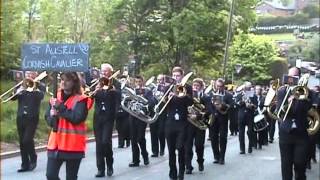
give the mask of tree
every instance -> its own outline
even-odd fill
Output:
[[[265,36],[258,36],[250,34],[242,34],[237,35],[231,49],[231,54],[230,56],[231,62],[228,68],[229,75],[231,75],[236,64],[241,64],[243,68],[242,69],[240,75],[240,80],[249,80],[255,83],[265,83],[272,78],[270,65],[275,61],[277,56],[277,52],[276,48],[273,43],[272,40]]]
[[[305,8],[304,6],[303,13],[308,14],[309,18],[319,18],[320,14],[320,6],[318,5],[312,4],[307,5]]]
[[[24,1],[20,0],[15,1],[2,1],[1,8],[1,55],[0,68],[1,74],[5,74],[9,69],[14,68],[18,68],[20,65],[19,61],[20,55],[20,47],[22,42],[24,38],[23,27],[23,20]]]

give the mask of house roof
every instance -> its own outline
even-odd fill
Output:
[[[284,4],[280,1],[282,0],[272,0],[266,1],[266,0],[261,3],[262,4],[264,3],[269,5],[277,9],[288,10],[295,10],[296,4],[295,6],[295,2],[294,0],[290,0],[288,4],[286,5],[282,5]]]

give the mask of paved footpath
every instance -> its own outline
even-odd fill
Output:
[[[239,144],[237,136],[229,136],[228,140],[225,165],[221,165],[213,164],[213,157],[210,142],[206,140],[205,149],[205,155],[204,172],[199,172],[195,159],[192,164],[195,168],[192,175],[185,175],[185,180],[281,180],[280,156],[278,143],[277,139],[274,143],[267,146],[263,146],[263,150],[254,150],[252,154],[239,155]],[[148,166],[140,165],[140,167],[134,168],[129,168],[128,165],[131,160],[131,148],[118,149],[116,147],[118,143],[117,138],[113,138],[114,154],[114,174],[112,177],[98,178],[93,177],[97,171],[96,167],[95,152],[95,143],[89,143],[87,153],[80,166],[78,177],[79,180],[94,180],[101,179],[124,180],[164,180],[168,179],[168,155],[166,149],[166,153],[163,157],[155,158],[150,158],[150,163]],[[46,180],[45,174],[47,157],[46,152],[38,153],[38,166],[33,172],[17,173],[21,161],[19,156],[7,159],[1,160],[1,180]],[[320,162],[316,164],[312,163],[312,169],[307,171],[307,180],[320,180]],[[149,155],[151,155],[150,138],[150,133],[146,134]],[[62,166],[60,174],[60,179],[65,179],[65,166]],[[317,157],[319,161],[319,151],[317,151]]]

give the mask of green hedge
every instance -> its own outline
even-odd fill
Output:
[[[309,20],[309,18],[307,14],[300,13],[293,16],[284,17],[278,16],[280,17],[266,16],[262,16],[258,17],[257,23],[256,26],[269,26],[286,25],[301,25],[308,24]]]

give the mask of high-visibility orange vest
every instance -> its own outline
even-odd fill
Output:
[[[55,150],[67,152],[85,152],[86,146],[86,132],[87,128],[85,122],[81,122],[80,124],[73,124],[65,119],[60,117],[58,123],[57,132],[55,132],[51,131],[48,142],[47,149],[50,150]],[[71,109],[75,106],[77,102],[84,101],[87,103],[87,109],[89,110],[92,106],[93,101],[89,98],[84,95],[76,95],[69,97],[64,104],[67,108],[67,109]],[[62,101],[61,93],[60,90],[57,94],[57,99]]]

